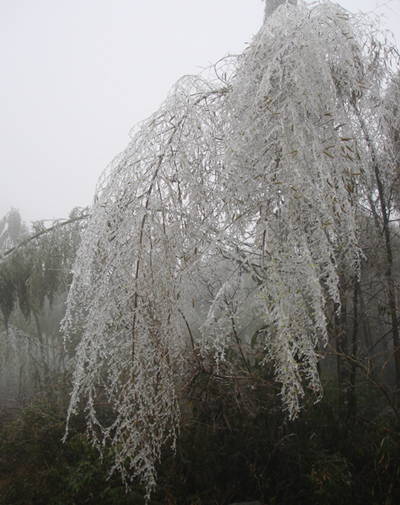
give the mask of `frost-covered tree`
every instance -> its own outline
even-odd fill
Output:
[[[366,203],[378,198],[375,157],[383,154],[384,133],[381,124],[384,114],[381,99],[392,74],[396,51],[381,41],[369,18],[352,15],[330,2],[308,4],[292,2],[267,2],[264,24],[248,48],[241,56],[221,61],[207,76],[186,77],[179,81],[160,110],[138,127],[128,148],[113,162],[99,184],[88,227],[79,250],[64,325],[67,336],[81,327],[84,335],[79,345],[69,417],[82,405],[87,415],[89,432],[94,442],[111,444],[116,452],[115,468],[128,478],[141,477],[149,492],[155,485],[155,466],[166,440],[176,441],[180,418],[179,397],[192,366],[208,359],[228,363],[234,343],[244,359],[231,361],[232,374],[244,366],[251,372],[251,356],[244,357],[251,345],[264,355],[264,363],[273,361],[283,400],[291,416],[297,415],[305,387],[322,394],[317,370],[318,347],[328,341],[327,318],[334,311],[340,313],[342,285],[358,276],[360,266],[359,217]],[[96,404],[106,402],[112,407],[113,415],[106,423],[100,416]],[[384,162],[385,186],[391,185],[390,164]],[[246,333],[244,319],[252,311],[252,331]]]

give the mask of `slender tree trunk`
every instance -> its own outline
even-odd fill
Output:
[[[50,384],[50,376],[48,362],[46,355],[46,351],[44,342],[43,338],[42,329],[39,316],[37,312],[33,311],[35,321],[36,325],[39,343],[42,360],[44,371],[44,381],[47,386]]]
[[[349,406],[348,413],[349,419],[354,417],[356,413],[357,407],[357,398],[355,386],[356,380],[357,357],[358,337],[359,320],[358,311],[358,298],[359,284],[356,279],[354,283],[353,298],[353,323],[351,345],[350,351],[351,355],[351,363],[349,381]]]
[[[348,350],[347,317],[347,313],[346,302],[343,302],[341,308],[340,313],[335,315],[335,328],[336,350],[337,370],[337,374],[339,397],[339,409],[347,412],[348,401],[347,394],[349,382],[349,364],[346,358],[348,355]]]

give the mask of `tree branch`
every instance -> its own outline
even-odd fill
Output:
[[[89,216],[89,214],[84,214],[84,215],[74,218],[62,222],[58,222],[49,228],[40,231],[28,237],[22,241],[18,244],[9,249],[3,253],[0,253],[0,264],[8,256],[15,252],[17,250],[25,246],[32,241],[42,236],[55,230],[56,229],[81,220],[87,219]]]

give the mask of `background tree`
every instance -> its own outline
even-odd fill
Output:
[[[14,209],[3,218],[0,225],[2,231],[0,238],[2,245],[0,268],[0,304],[3,330],[1,334],[2,348],[1,357],[2,361],[1,374],[2,406],[15,402],[23,402],[36,391],[46,389],[48,393],[56,386],[57,376],[65,370],[65,358],[59,326],[65,311],[65,300],[71,279],[72,266],[80,239],[85,212],[76,208],[71,214],[69,220],[53,224],[51,228],[46,228],[43,222],[34,223],[31,230],[24,224],[18,212]]]

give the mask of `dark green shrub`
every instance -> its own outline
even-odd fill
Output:
[[[47,403],[40,402],[23,409],[11,420],[3,416],[0,435],[0,504],[9,505],[78,505],[86,504],[113,505],[144,504],[143,492],[139,490],[127,492],[118,474],[108,477],[112,461],[109,449],[105,448],[102,454],[88,443],[84,433],[85,427],[84,419],[78,417],[70,428],[70,435],[65,443],[61,442],[65,431],[65,412]]]

